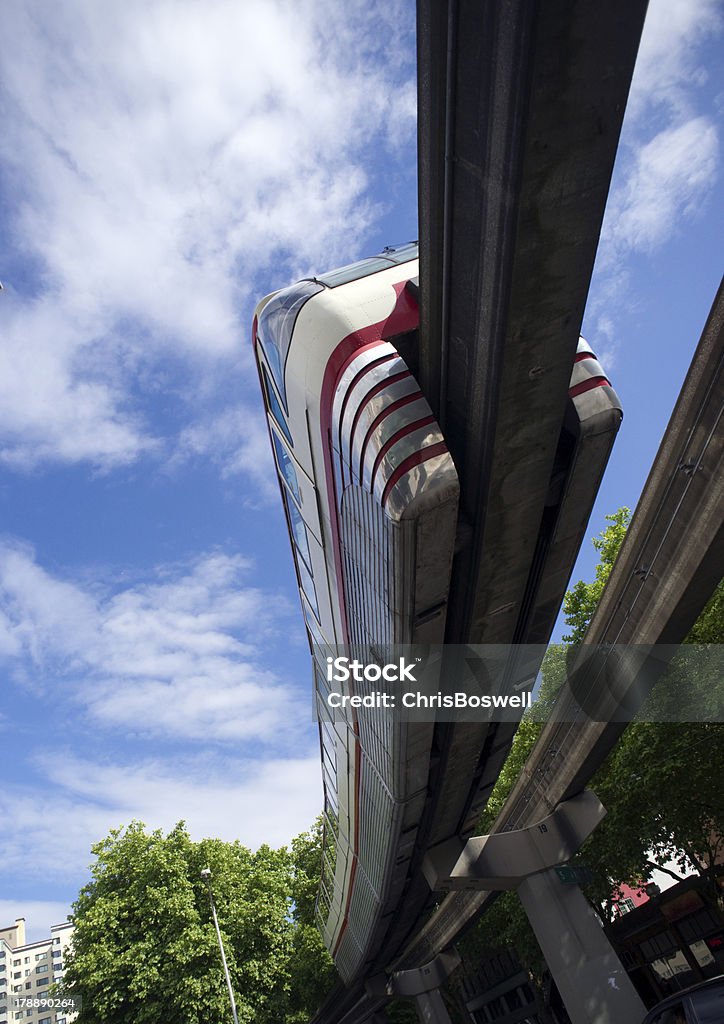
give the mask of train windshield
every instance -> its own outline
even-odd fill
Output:
[[[316,280],[331,288],[366,277],[391,267],[417,258],[418,254],[418,242],[413,242],[401,246],[387,247],[381,254],[361,260],[357,262],[330,272],[318,276]]]
[[[299,312],[308,299],[323,290],[323,285],[312,281],[302,281],[276,293],[263,308],[259,316],[257,335],[262,345],[275,383],[287,412],[288,408],[284,378],[284,369],[294,327]]]

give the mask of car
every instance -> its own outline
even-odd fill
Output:
[[[724,975],[720,975],[669,996],[648,1012],[642,1024],[724,1024]]]

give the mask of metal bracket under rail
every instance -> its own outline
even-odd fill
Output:
[[[526,878],[568,861],[605,816],[606,810],[592,791],[586,790],[580,794],[559,804],[548,817],[537,823],[522,829],[471,838],[464,844],[456,840],[446,842],[429,850],[423,863],[423,871],[432,891],[465,890],[505,890],[518,888]]]

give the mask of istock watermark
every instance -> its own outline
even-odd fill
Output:
[[[551,717],[569,721],[724,721],[724,648],[719,645],[533,645],[343,646],[320,645],[313,648],[315,671],[314,716],[354,722],[359,715],[377,714],[405,721],[518,721],[524,716],[542,722]]]

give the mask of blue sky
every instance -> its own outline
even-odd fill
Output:
[[[64,918],[87,873],[91,843],[134,818],[165,829],[184,817],[194,835],[280,844],[310,825],[320,807],[321,791],[306,651],[287,541],[250,354],[249,325],[257,298],[307,272],[322,271],[416,236],[414,7],[407,2],[364,2],[133,0],[118,6],[78,0],[61,5],[8,0],[0,43],[0,280],[0,498],[0,744],[3,768],[0,786],[0,924],[24,913],[33,937]],[[590,527],[597,533],[607,511],[635,504],[715,293],[721,266],[721,50],[724,16],[714,0],[652,0],[583,333],[607,366],[625,407],[625,420]],[[594,561],[589,544],[576,575],[590,574]]]

